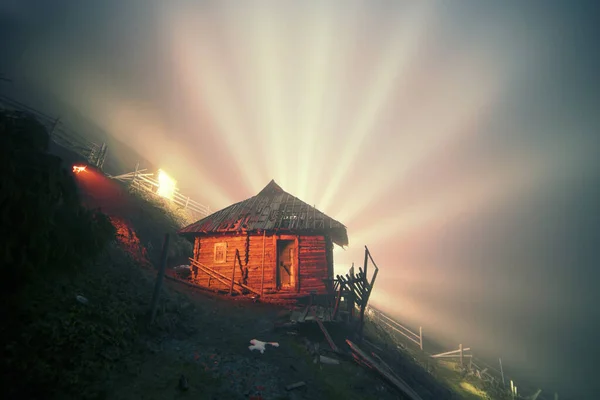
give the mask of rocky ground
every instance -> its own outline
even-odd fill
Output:
[[[118,372],[107,386],[108,399],[162,399],[166,398],[247,399],[305,399],[399,398],[398,394],[373,374],[349,360],[342,360],[340,365],[316,365],[306,345],[318,346],[320,354],[332,356],[325,339],[315,323],[297,329],[277,329],[275,325],[286,320],[288,312],[283,306],[257,303],[245,298],[228,298],[191,289],[174,282],[167,282],[167,290],[177,293],[185,292],[187,299],[181,301],[181,312],[186,315],[171,332],[158,331],[150,332],[136,344],[136,351],[120,362],[126,372]],[[279,347],[267,346],[264,353],[249,350],[250,339],[279,343]],[[304,381],[303,387],[287,391],[285,386]],[[182,375],[187,385],[180,385]]]

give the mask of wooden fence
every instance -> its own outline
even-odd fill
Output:
[[[371,317],[375,322],[384,327],[390,329],[394,332],[401,335],[409,340],[418,346],[419,346],[420,350],[423,350],[423,332],[422,327],[419,327],[419,333],[414,332],[408,328],[402,325],[390,317],[386,315],[380,311],[370,306],[369,307],[369,313]]]
[[[55,143],[78,154],[86,159],[89,164],[102,170],[108,149],[106,143],[97,144],[87,139],[82,135],[68,129],[61,123],[60,118],[55,118],[46,114],[27,105],[5,96],[0,96],[0,108],[9,110],[22,112],[33,116],[48,130],[51,140]]]
[[[159,196],[157,192],[160,185],[158,180],[154,179],[154,173],[146,173],[147,169],[139,169],[136,165],[136,170],[132,172],[116,176],[110,176],[110,178],[129,183],[132,187],[145,191],[154,195]],[[168,199],[174,204],[186,210],[191,211],[199,217],[210,215],[211,211],[209,206],[206,206],[193,200],[188,196],[183,195],[178,189],[175,189],[172,198]]]
[[[432,359],[442,359],[450,361],[455,361],[465,370],[470,374],[477,377],[483,381],[488,382],[499,390],[510,393],[514,399],[542,400],[547,400],[558,399],[558,394],[554,393],[554,397],[546,397],[553,395],[546,393],[542,394],[542,390],[529,387],[525,385],[517,387],[514,381],[505,375],[501,359],[498,360],[498,368],[494,367],[482,360],[475,357],[472,352],[470,347],[464,347],[461,343],[457,349],[435,354],[428,354],[425,350],[424,353]],[[400,335],[418,346],[423,352],[423,332],[422,327],[419,327],[419,333],[414,332],[382,312],[369,305],[367,312],[372,322],[384,329]],[[534,393],[526,397],[521,393]]]

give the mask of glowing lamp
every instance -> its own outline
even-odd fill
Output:
[[[86,170],[86,166],[78,166],[74,165],[73,168],[73,172],[77,174]]]
[[[158,176],[158,181],[159,185],[157,193],[160,196],[168,199],[172,199],[174,194],[176,185],[176,181],[171,178],[163,171],[159,169]]]

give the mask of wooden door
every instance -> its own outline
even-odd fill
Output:
[[[294,288],[296,283],[296,267],[295,263],[296,255],[296,246],[294,240],[278,240],[277,245],[277,289],[287,289]]]

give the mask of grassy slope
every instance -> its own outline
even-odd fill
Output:
[[[241,387],[242,383],[227,380],[232,369],[263,383],[273,396],[282,398],[346,399],[396,398],[397,394],[373,372],[345,359],[340,366],[321,366],[314,364],[301,339],[307,337],[321,344],[322,353],[326,354],[326,343],[316,325],[301,327],[300,336],[288,336],[286,332],[268,333],[277,312],[275,307],[200,296],[187,287],[168,282],[161,301],[156,325],[149,329],[146,325],[146,314],[152,291],[154,275],[151,269],[142,267],[120,244],[114,244],[95,262],[89,264],[78,276],[38,282],[30,287],[22,312],[22,335],[13,342],[17,363],[11,366],[12,373],[6,376],[15,390],[7,397],[107,399],[170,398],[175,394],[180,398],[248,398],[244,394],[252,391]],[[127,221],[135,230],[142,244],[159,244],[165,232],[174,233],[182,221],[166,213],[162,203],[138,196],[135,200],[139,213],[127,216]],[[404,379],[416,386],[424,398],[434,398],[432,386],[443,386],[433,381],[423,381],[423,369],[412,361],[412,357],[423,363],[417,352],[392,356],[397,346],[385,333],[368,324],[365,332],[371,340],[388,349],[386,361],[395,366]],[[438,380],[454,389],[457,398],[470,399],[481,398],[466,389],[458,372],[438,368],[434,373]],[[246,347],[251,335],[280,341],[281,346],[277,353],[249,354]],[[187,356],[195,350],[202,354],[219,353],[221,367],[207,370],[208,360],[199,367],[198,361]],[[177,237],[171,254],[172,260],[191,252],[190,244]],[[291,393],[282,392],[281,387],[299,380],[307,381],[307,388]],[[177,376],[186,374],[192,388],[187,392],[176,391]],[[161,245],[154,245],[149,254],[151,259],[157,260]],[[88,298],[88,304],[82,304],[75,299],[76,294]],[[270,381],[262,375],[277,376],[275,381]],[[261,365],[262,374],[256,373],[257,365]],[[257,321],[267,321],[261,328]]]
[[[405,356],[413,361],[416,366],[428,371],[436,380],[452,390],[452,391],[457,398],[468,400],[484,399],[507,400],[511,398],[508,394],[501,391],[496,387],[492,387],[491,384],[482,381],[477,377],[469,375],[461,369],[457,363],[452,361],[437,359],[432,359],[426,354],[421,351],[411,342],[394,337],[388,332],[378,327],[374,322],[367,323],[367,334],[386,347],[398,348],[398,344],[402,347],[401,351]]]

